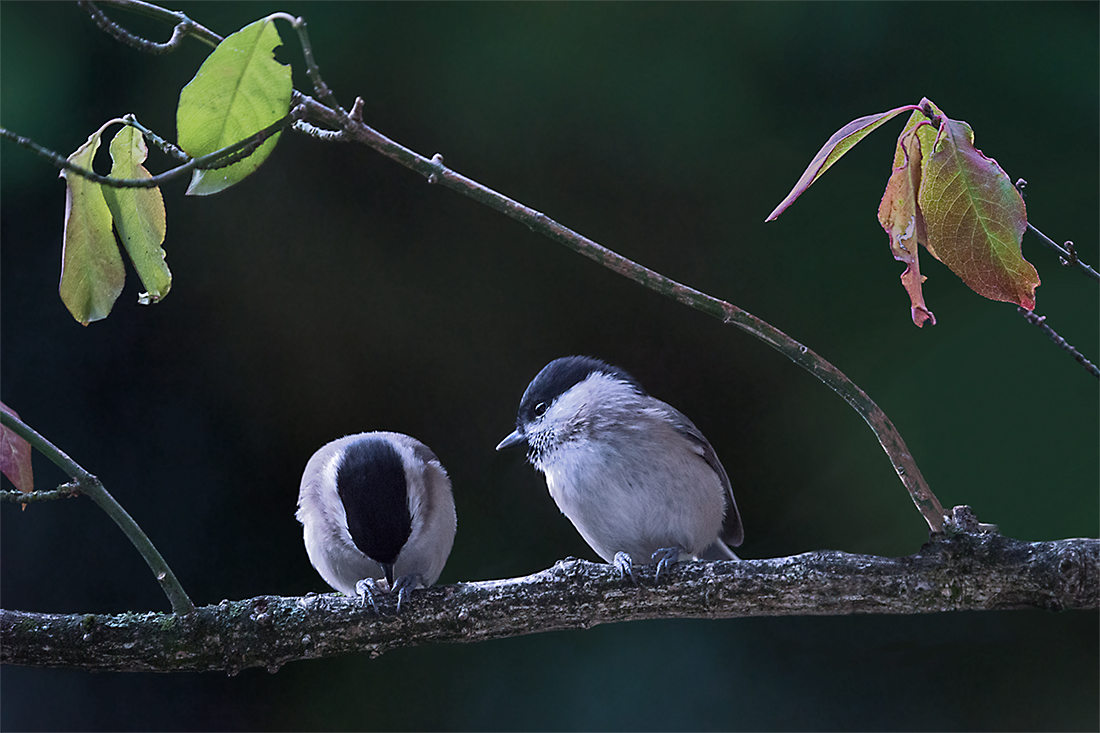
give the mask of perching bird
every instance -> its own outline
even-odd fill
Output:
[[[304,527],[304,541],[311,563],[329,585],[347,595],[361,597],[377,611],[375,592],[398,592],[397,612],[412,589],[433,584],[439,577],[451,551],[456,530],[456,516],[450,481],[438,458],[427,446],[410,436],[389,432],[371,432],[346,436],[322,446],[308,461],[301,481],[297,517]],[[378,581],[385,577],[385,589]]]
[[[730,482],[711,445],[694,424],[678,410],[651,396],[626,371],[590,357],[574,356],[556,359],[543,368],[527,387],[519,406],[516,429],[497,446],[497,450],[519,443],[527,443],[529,461],[544,474],[551,497],[598,555],[632,577],[632,565],[657,563],[657,575],[681,559],[720,560],[739,559],[729,547],[743,543],[743,528]]]

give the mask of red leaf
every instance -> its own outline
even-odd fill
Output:
[[[33,491],[33,477],[31,459],[32,449],[28,442],[6,427],[0,425],[0,472],[9,478],[19,491],[26,493]],[[0,402],[0,409],[18,419],[19,417],[16,412]]]
[[[975,292],[989,299],[1014,303],[1030,310],[1035,308],[1035,288],[1041,283],[1035,268],[1022,257],[1021,240],[1027,225],[1026,211],[1022,197],[999,165],[973,146],[973,131],[967,123],[943,117],[933,153],[925,155],[918,205],[924,214],[928,235],[929,251],[952,270]]]
[[[913,323],[921,328],[928,319],[935,326],[936,319],[924,302],[921,286],[926,278],[920,274],[918,258],[919,244],[928,242],[924,219],[917,201],[917,193],[920,189],[922,160],[920,139],[915,128],[907,126],[898,141],[898,150],[901,155],[901,164],[894,168],[879,208],[878,216],[880,223],[888,234],[893,255],[896,260],[906,263],[907,267],[901,277],[902,284],[910,296]]]

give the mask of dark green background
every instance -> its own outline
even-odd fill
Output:
[[[496,454],[526,383],[551,357],[591,353],[630,369],[651,392],[688,413],[713,443],[733,480],[746,527],[745,557],[768,557],[824,548],[902,556],[919,550],[927,531],[869,430],[842,401],[782,356],[740,332],[626,281],[482,206],[424,180],[370,150],[288,134],[254,177],[214,198],[184,198],[184,181],[165,186],[172,293],[157,307],[139,307],[134,273],[109,319],[80,328],[57,298],[64,188],[54,169],[8,142],[2,152],[2,399],[103,481],[152,537],[197,603],[327,590],[307,561],[294,513],[300,471],[315,448],[350,431],[405,431],[431,445],[453,476],[459,533],[441,583],[533,573],[568,555],[595,559],[518,451]],[[1098,12],[1097,3],[345,4],[254,2],[180,5],[189,15],[224,35],[276,9],[306,15],[324,75],[345,106],[361,94],[368,123],[426,156],[441,152],[450,166],[667,275],[744,307],[820,352],[864,388],[890,414],[944,505],[965,504],[1015,538],[1036,540],[1099,535],[1097,382],[1007,305],[980,299],[942,265],[924,257],[925,295],[940,324],[917,330],[876,213],[902,119],[887,124],[848,155],[776,223],[762,223],[830,133],[853,118],[928,98],[975,129],[977,146],[1028,185],[1030,220],[1097,266]],[[1011,612],[928,616],[643,622],[464,646],[439,646],[286,665],[279,673],[120,675],[3,667],[0,727],[7,729],[1097,729],[1100,680],[1096,613]],[[0,4],[0,124],[67,154],[106,120],[128,112],[173,138],[175,100],[208,51],[195,41],[171,56],[146,57],[103,36],[73,4]],[[2,606],[44,612],[115,612],[169,608],[135,551],[87,499],[2,510]],[[1038,312],[1094,361],[1100,353],[1096,284],[1066,269],[1028,234],[1023,253],[1039,269]],[[280,25],[298,88],[309,90],[292,32]],[[64,478],[39,458],[37,480],[46,489]],[[132,25],[167,39],[168,29],[129,15]]]

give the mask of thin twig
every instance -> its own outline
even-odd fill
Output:
[[[24,439],[61,469],[76,482],[81,492],[91,497],[120,528],[143,557],[171,603],[174,613],[181,615],[191,613],[194,609],[194,605],[161,555],[140,527],[118,502],[107,491],[98,479],[83,468],[53,444],[20,420],[7,412],[0,412],[0,422]]]
[[[1040,316],[1031,311],[1018,306],[1018,312],[1030,323],[1038,327],[1057,345],[1070,354],[1088,371],[1094,376],[1100,378],[1100,370],[1047,324],[1046,323],[1046,316]]]
[[[322,141],[331,142],[348,142],[348,139],[343,130],[329,130],[320,128],[302,120],[297,120],[292,127],[295,131],[301,132]]]
[[[191,160],[191,156],[172,143],[164,139],[148,128],[141,124],[133,114],[127,114],[122,117],[123,121],[132,126],[139,131],[151,142],[165,153],[183,162],[187,162]]]
[[[11,503],[29,504],[66,498],[73,498],[83,495],[79,485],[75,482],[69,482],[53,490],[24,492],[9,490],[0,490],[0,501]]]
[[[168,42],[158,43],[132,33],[105,16],[95,3],[88,0],[79,0],[78,5],[85,10],[102,30],[123,43],[144,52],[152,54],[161,54],[170,52],[178,48],[184,37],[193,37],[214,48],[223,40],[221,36],[193,21],[182,12],[169,10],[140,0],[100,0],[105,4],[138,13],[169,23],[174,23],[173,35]]]
[[[320,73],[319,67],[315,61],[310,40],[308,35],[306,21],[300,17],[295,19],[292,25],[298,33],[300,43],[307,68],[307,72],[316,93],[322,102],[346,117],[347,112],[339,103],[331,90],[324,81]]]
[[[169,40],[162,43],[152,41],[136,35],[125,29],[110,19],[90,0],[79,0],[78,5],[85,10],[100,29],[117,40],[142,52],[157,55],[169,53],[179,48],[183,39],[188,35],[188,20],[181,20],[177,23]]]
[[[807,347],[755,316],[731,304],[681,284],[625,258],[534,210],[446,167],[440,154],[428,159],[402,146],[355,119],[361,116],[362,102],[357,100],[350,115],[344,116],[310,98],[302,104],[304,117],[326,127],[342,128],[350,139],[366,145],[437,183],[491,207],[641,285],[736,326],[768,344],[814,375],[849,403],[871,427],[915,504],[934,533],[943,531],[943,507],[928,486],[903,440],[890,420],[871,398],[834,366]]]
[[[1073,245],[1072,241],[1067,241],[1063,247],[1028,222],[1026,228],[1038,236],[1042,244],[1058,254],[1063,265],[1075,267],[1091,277],[1095,280],[1100,281],[1100,273],[1079,259]],[[1018,178],[1014,185],[1023,197],[1027,181],[1022,178]]]
[[[214,170],[224,168],[239,162],[252,155],[267,139],[280,132],[294,121],[296,112],[292,109],[288,114],[271,125],[232,145],[197,159],[199,163],[197,168]]]
[[[93,182],[116,188],[153,188],[183,175],[193,170],[206,170],[223,168],[247,158],[266,140],[286,127],[297,117],[293,109],[292,112],[269,126],[231,145],[203,156],[191,159],[184,164],[147,178],[131,179],[121,179],[101,175],[93,171],[71,163],[64,157],[40,145],[5,128],[0,128],[0,136],[34,152],[57,167],[74,173]]]
[[[1078,258],[1072,242],[1067,240],[1066,246],[1061,246],[1028,222],[1027,228],[1038,236],[1041,242],[1050,249],[1059,254],[1063,266],[1073,266],[1100,283],[1100,273]]]

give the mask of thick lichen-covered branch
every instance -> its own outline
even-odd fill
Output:
[[[376,655],[401,648],[436,643],[466,643],[634,620],[669,618],[729,618],[757,616],[933,613],[966,610],[1048,609],[1096,609],[1100,600],[1100,539],[1077,539],[1030,543],[1007,538],[992,532],[966,531],[936,538],[911,557],[889,558],[822,550],[783,558],[679,565],[654,588],[652,566],[638,572],[638,585],[620,579],[610,566],[570,558],[534,575],[506,580],[463,583],[417,590],[397,617],[391,602],[379,617],[357,600],[336,594],[295,597],[265,596],[204,607],[186,616],[155,613],[59,615],[0,610],[0,663],[117,671],[225,671],[232,674],[253,666],[275,671],[287,662],[353,653]]]

